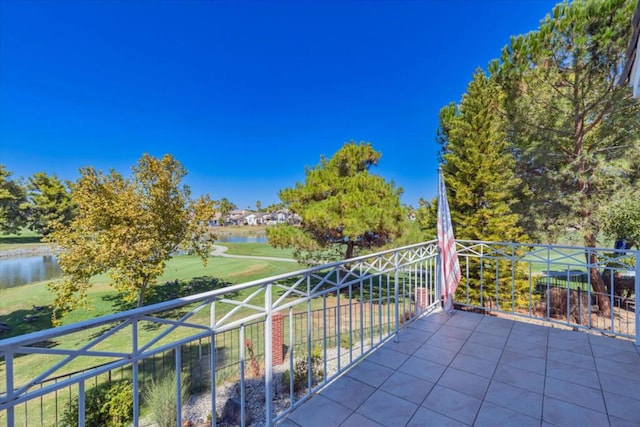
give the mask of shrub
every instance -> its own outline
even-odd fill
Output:
[[[85,393],[85,425],[91,427],[116,427],[127,426],[133,419],[133,388],[131,383],[127,381],[112,383],[105,383],[89,389]],[[69,407],[63,414],[59,425],[64,426],[74,426],[78,425],[78,419],[79,405],[78,398],[75,398]]]

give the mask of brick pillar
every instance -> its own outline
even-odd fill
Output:
[[[428,288],[424,287],[415,287],[415,296],[416,310],[418,313],[424,310],[428,307],[429,303],[429,292]]]
[[[283,319],[284,317],[282,313],[272,313],[272,366],[276,366],[281,364],[284,360],[284,334]]]

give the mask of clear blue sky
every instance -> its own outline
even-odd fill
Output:
[[[541,0],[319,1],[115,1],[0,0],[0,161],[19,178],[41,171],[75,181],[80,167],[90,165],[106,171],[113,168],[125,175],[145,151],[157,157],[171,152],[189,171],[186,181],[196,195],[208,193],[214,198],[226,197],[242,208],[278,203],[278,190],[304,180],[304,167],[318,164],[321,154],[330,157],[348,140],[368,141],[383,154],[376,173],[404,188],[403,202],[416,206],[420,197],[428,199],[436,196],[438,111],[446,104],[459,101],[475,69],[497,57],[510,36],[533,31],[557,1]]]

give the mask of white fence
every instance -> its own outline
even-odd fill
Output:
[[[144,425],[154,416],[148,404],[149,383],[176,373],[175,389],[176,423],[189,419],[205,423],[208,417],[233,417],[241,424],[263,423],[272,426],[312,394],[389,339],[401,339],[403,325],[440,305],[437,246],[431,241],[216,290],[78,323],[0,341],[0,371],[6,380],[0,384],[0,422],[12,425],[91,425],[92,391],[116,381],[131,387],[131,406],[127,416],[134,425]],[[457,241],[462,277],[456,295],[457,308],[482,311],[488,314],[521,316],[578,328],[593,329],[638,340],[639,321],[640,259],[639,252],[508,243]],[[195,398],[206,399],[206,413],[194,414],[192,404]],[[603,278],[604,292],[594,292],[592,280]],[[609,301],[610,312],[604,310],[602,297]],[[186,372],[191,381],[182,381]]]
[[[245,395],[257,381],[264,385],[264,421],[268,426],[283,416],[313,392],[397,333],[403,323],[438,305],[436,275],[437,250],[433,241],[225,288],[78,323],[0,341],[0,370],[5,378],[5,385],[0,390],[0,422],[5,418],[8,425],[37,425],[68,422],[70,412],[77,415],[77,425],[85,425],[88,389],[105,382],[106,374],[125,369],[124,377],[132,386],[131,418],[135,426],[150,415],[143,404],[147,388],[142,379],[152,377],[143,367],[145,362],[173,353],[171,370],[178,373],[175,387],[177,425],[182,425],[184,403],[181,376],[188,368],[183,359],[185,348],[200,342],[198,365],[205,364],[207,381],[202,381],[212,408],[222,415],[218,394],[224,383],[233,383],[238,391],[240,416],[243,421],[248,410]],[[245,339],[246,326],[256,322],[264,322],[263,355],[259,358]],[[227,331],[238,329],[236,351],[229,352],[217,345],[217,338]],[[225,376],[216,373],[219,357],[237,360],[240,369]],[[305,387],[294,383],[298,361],[307,359]],[[282,383],[283,371],[289,370],[289,388]],[[320,322],[312,316],[320,307],[324,315]],[[305,334],[294,333],[304,327]]]

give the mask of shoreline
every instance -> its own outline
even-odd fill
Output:
[[[36,244],[38,245],[27,247],[21,247],[5,249],[0,249],[0,258],[12,258],[34,256],[56,255],[56,252],[51,245],[45,244]]]

